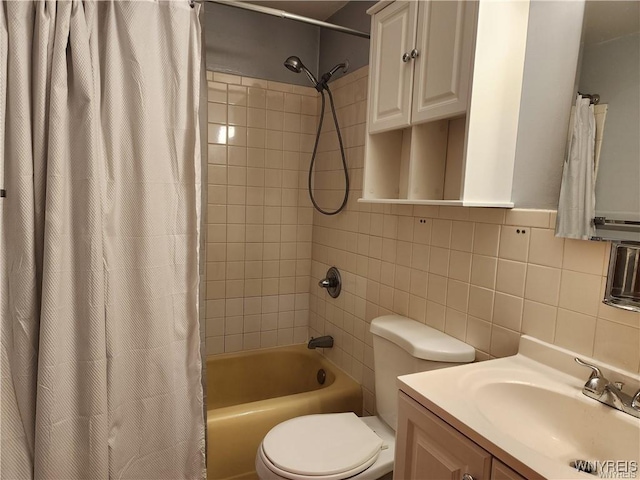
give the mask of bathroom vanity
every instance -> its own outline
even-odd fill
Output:
[[[432,413],[425,407],[401,391],[399,397],[399,407],[397,448],[398,453],[395,464],[396,478],[409,479],[439,479],[487,480],[521,480],[525,478],[504,464],[496,457]],[[536,474],[527,478],[543,478]]]
[[[594,477],[570,466],[571,462],[589,462],[599,473],[614,474],[619,478],[624,474],[639,474],[640,450],[640,419],[607,406],[582,394],[590,372],[574,361],[575,353],[523,335],[518,355],[444,370],[427,372],[399,377],[399,404],[394,479],[453,479],[457,480],[520,479],[586,479]],[[623,382],[628,393],[634,394],[640,386],[640,376],[600,364],[603,374],[613,382]]]

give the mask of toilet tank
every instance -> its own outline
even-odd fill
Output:
[[[370,330],[373,336],[376,408],[378,414],[395,432],[397,421],[397,377],[401,375],[444,368],[471,362],[475,360],[475,348],[444,333],[418,322],[399,315],[388,315],[372,319]]]

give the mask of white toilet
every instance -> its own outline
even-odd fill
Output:
[[[322,414],[297,417],[281,423],[268,432],[258,450],[256,457],[256,470],[260,480],[340,480],[348,478],[363,480],[390,478],[393,470],[396,425],[397,419],[397,393],[396,378],[401,375],[447,367],[472,362],[476,356],[474,348],[439,331],[397,314],[375,318],[370,325],[373,338],[377,416],[360,418],[352,413]]]

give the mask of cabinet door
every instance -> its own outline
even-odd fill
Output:
[[[415,41],[415,35],[417,8],[417,1],[402,1],[398,0],[374,15],[372,19],[372,39],[370,61],[370,80],[371,84],[370,97],[369,131],[373,133],[408,126],[410,122],[411,94],[413,79],[413,60],[403,61],[403,55],[411,51]]]
[[[494,458],[492,463],[491,480],[525,480],[525,478],[498,460]]]
[[[459,0],[455,1],[429,1],[420,2],[418,14],[417,41],[419,55],[416,59],[413,101],[412,123],[424,122],[463,114],[467,111],[470,87],[473,51],[475,40],[476,21],[478,4],[474,1]]]
[[[401,391],[399,400],[394,479],[401,480],[419,479],[424,480],[461,480],[465,473],[471,475],[474,480],[489,480],[491,465],[491,455],[471,441]]]

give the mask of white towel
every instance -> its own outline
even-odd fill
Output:
[[[595,145],[596,125],[594,111],[589,99],[578,95],[576,100],[575,113],[570,129],[570,136],[566,161],[564,165],[555,236],[587,240],[595,235],[595,228],[593,224],[593,219],[595,215]]]

